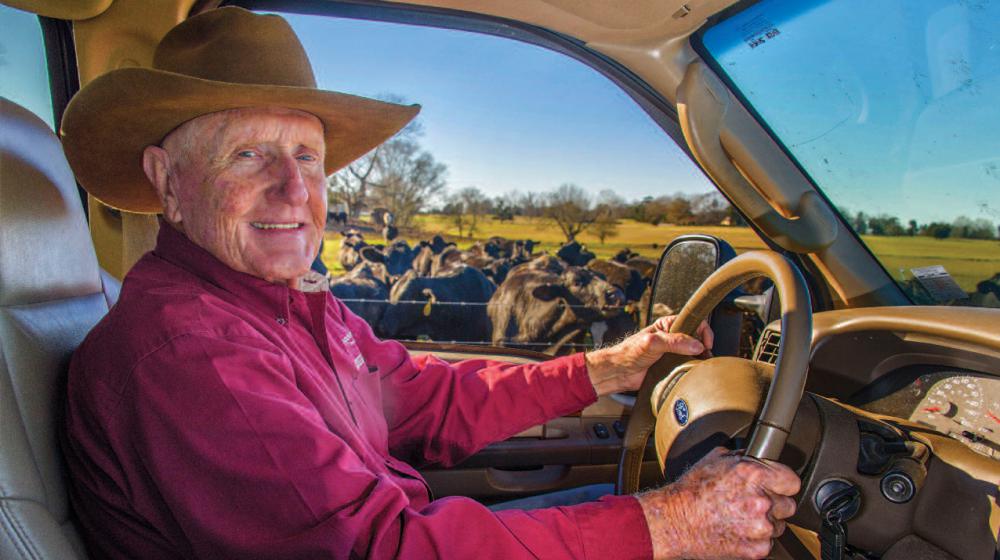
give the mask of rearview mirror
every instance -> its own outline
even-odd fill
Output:
[[[667,246],[661,257],[654,275],[647,317],[649,325],[661,316],[677,314],[707,277],[722,265],[736,256],[735,251],[728,242],[713,236],[697,234],[679,236]],[[718,355],[736,355],[739,350],[739,338],[741,326],[741,314],[729,305],[721,305],[711,316],[709,322],[715,334],[714,353]]]

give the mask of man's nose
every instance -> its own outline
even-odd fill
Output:
[[[309,196],[308,188],[297,159],[290,155],[275,159],[273,173],[274,185],[269,190],[270,195],[290,205],[302,205],[308,200]]]

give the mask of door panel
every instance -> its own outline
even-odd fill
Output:
[[[629,409],[611,397],[602,397],[578,414],[554,419],[543,425],[531,428],[511,438],[488,446],[465,461],[449,469],[426,469],[421,471],[436,497],[463,495],[489,503],[598,483],[613,483],[616,477],[623,432]],[[440,345],[428,343],[406,343],[412,354],[434,353],[439,358],[451,361],[473,358],[484,358],[524,363],[551,359],[548,355],[518,350]],[[662,483],[655,455],[655,449],[649,445],[643,468],[643,487],[651,487]]]

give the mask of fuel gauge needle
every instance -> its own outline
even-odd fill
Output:
[[[1000,424],[1000,417],[999,417],[990,411],[987,411],[987,415],[995,422],[999,424]]]

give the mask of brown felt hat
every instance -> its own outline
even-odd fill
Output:
[[[241,8],[225,7],[194,16],[171,29],[156,48],[152,68],[123,68],[101,75],[79,91],[67,106],[61,126],[65,152],[79,182],[90,194],[111,207],[137,213],[160,213],[161,201],[142,170],[142,153],[146,146],[159,144],[167,134],[188,120],[210,113],[237,108],[273,106],[295,109],[316,115],[323,123],[326,147],[325,168],[328,175],[354,161],[393,135],[414,118],[421,108],[417,105],[404,106],[341,93],[317,89],[312,69],[301,43],[287,22],[279,16],[255,14]]]

